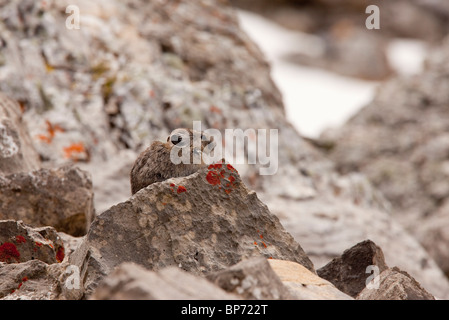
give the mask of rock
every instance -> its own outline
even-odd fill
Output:
[[[55,299],[57,296],[57,290],[58,282],[53,273],[49,271],[48,265],[40,260],[30,260],[23,263],[5,264],[0,262],[0,299],[11,300],[46,300]]]
[[[33,228],[20,221],[8,220],[0,220],[0,262],[7,263],[20,263],[35,259],[50,264],[63,261],[65,254],[63,242],[54,228],[50,227]]]
[[[89,174],[71,165],[56,169],[40,169],[36,171],[11,174],[0,178],[0,219],[7,219],[22,220],[26,223],[35,226],[52,226],[58,230],[75,236],[84,235],[94,215],[92,185]]]
[[[156,272],[148,270],[139,265],[132,263],[122,263],[113,270],[100,284],[90,298],[92,300],[235,300],[240,298],[238,296],[228,293],[201,277],[193,275],[176,267],[170,267],[164,268]]]
[[[366,286],[367,279],[371,271],[370,267],[376,266],[379,273],[380,273],[389,268],[386,264],[382,250],[374,242],[367,240],[357,244],[349,249],[344,251],[340,257],[335,258],[330,262],[321,268],[317,270],[317,274],[322,278],[326,279],[336,286],[341,291],[355,298]]]
[[[435,297],[429,293],[412,277],[407,272],[401,271],[399,268],[395,267],[394,268],[385,270],[380,274],[379,284],[379,288],[375,289],[366,288],[361,291],[356,298],[358,300],[435,300]]]
[[[20,106],[17,102],[0,92],[0,176],[23,171],[30,171],[38,169],[40,165],[39,155],[34,148],[32,141],[28,133],[27,128],[22,119],[22,111]]]
[[[226,291],[240,296],[246,300],[291,300],[293,297],[270,266],[267,259],[260,257],[244,260],[228,268],[207,275],[207,279],[213,283]]]
[[[338,290],[333,284],[321,278],[303,266],[295,262],[289,261],[285,261],[274,259],[267,260],[271,267],[281,280],[283,284],[287,287],[291,294],[295,299],[306,300],[348,300],[352,299],[351,297]]]
[[[248,190],[237,172],[231,165],[221,164],[214,164],[187,177],[173,178],[160,183],[155,183],[141,190],[127,201],[112,207],[98,216],[92,224],[83,242],[70,258],[70,263],[78,266],[80,270],[93,269],[84,284],[88,294],[103,275],[110,273],[113,268],[123,262],[129,261],[134,262],[154,271],[169,266],[176,266],[193,274],[200,275],[224,269],[246,258],[257,256],[295,261],[314,272],[313,265],[300,246],[284,229],[279,221],[257,197],[256,192]]]

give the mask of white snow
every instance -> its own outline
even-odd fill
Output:
[[[302,52],[310,54],[319,53],[323,46],[319,38],[311,35],[286,29],[258,15],[245,11],[239,10],[238,15],[242,29],[258,44],[272,68],[272,77],[282,94],[287,116],[290,121],[301,134],[311,137],[317,137],[324,129],[342,125],[350,117],[366,104],[371,101],[379,82],[360,80],[342,76],[320,69],[307,67],[285,61],[282,57],[287,54],[294,52]],[[398,40],[393,42],[387,52],[393,68],[399,72],[408,74],[419,72],[425,53],[425,46],[417,41]]]

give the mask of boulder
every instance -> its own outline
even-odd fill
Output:
[[[98,280],[122,262],[129,261],[134,262],[154,271],[170,266],[175,266],[194,274],[199,275],[221,270],[239,262],[243,259],[255,256],[296,261],[315,273],[313,265],[300,246],[284,228],[279,221],[258,198],[255,192],[247,189],[236,170],[230,164],[214,164],[186,177],[172,178],[160,183],[155,183],[139,191],[127,201],[114,206],[97,216],[83,242],[70,258],[70,263],[76,265],[82,270],[92,269],[86,277],[82,276],[87,294],[94,288]]]
[[[434,296],[426,291],[417,281],[406,272],[402,271],[399,268],[396,267],[384,270],[379,276],[379,288],[364,288],[356,297],[357,300],[435,300]]]
[[[366,286],[367,278],[373,270],[372,267],[377,267],[376,271],[381,272],[389,268],[386,264],[382,250],[374,242],[367,240],[357,244],[349,249],[345,250],[341,256],[334,259],[324,266],[317,270],[317,274],[321,277],[329,281],[337,287],[341,291],[355,298]]]
[[[60,262],[64,261],[65,251],[62,239],[59,236],[54,228],[50,227],[33,228],[25,224],[21,221],[7,220],[0,220],[0,262],[7,263],[19,263],[31,260],[39,260],[49,264]]]
[[[226,291],[240,296],[246,300],[292,300],[294,296],[290,294],[288,290],[283,284],[266,259],[262,257],[257,257],[244,260],[228,268],[207,275],[207,279],[213,283]]]
[[[30,171],[38,169],[40,165],[39,155],[34,148],[31,137],[29,136],[26,124],[23,122],[22,115],[23,111],[20,104],[3,93],[0,92],[0,176],[23,171]]]
[[[40,260],[29,260],[28,262],[9,264],[0,263],[0,299],[7,300],[50,300],[57,299],[59,295],[58,286],[59,288],[58,273],[59,265],[50,266],[42,261]]]
[[[90,298],[92,300],[235,300],[240,298],[238,296],[227,292],[203,278],[199,276],[195,276],[176,267],[170,267],[164,268],[156,272],[148,270],[139,265],[127,262],[119,265],[100,283]]]
[[[40,169],[36,171],[15,173],[0,178],[0,219],[7,219],[22,220],[26,223],[35,226],[53,226],[56,230],[77,236],[85,234],[94,215],[92,185],[89,174],[73,166],[66,166],[56,169]]]
[[[303,266],[293,261],[286,261],[274,259],[267,260],[275,273],[277,274],[282,282],[287,288],[290,293],[295,299],[304,300],[352,300],[352,298],[339,290],[330,282],[318,276]]]

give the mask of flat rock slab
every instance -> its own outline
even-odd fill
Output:
[[[72,263],[89,272],[86,277],[82,276],[85,281],[84,286],[93,288],[98,280],[122,262],[132,261],[154,271],[170,266],[175,266],[194,274],[201,275],[224,269],[246,258],[256,256],[295,261],[315,273],[313,265],[301,247],[283,227],[278,220],[258,198],[255,192],[247,189],[236,170],[230,165],[221,164],[209,166],[187,177],[173,178],[160,183],[155,183],[141,190],[128,200],[113,207],[97,216],[83,242],[70,258]]]
[[[304,300],[352,300],[352,297],[351,297],[337,289],[333,284],[326,280],[321,278],[296,262],[271,259],[268,261],[271,267],[278,276],[282,282],[288,289],[290,293],[295,299]]]

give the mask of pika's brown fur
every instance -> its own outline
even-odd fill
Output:
[[[206,165],[203,161],[201,154],[210,143],[209,139],[201,132],[201,151],[193,149],[193,137],[194,131],[190,129],[175,129],[170,135],[165,143],[158,141],[153,142],[146,150],[142,152],[136,160],[130,173],[131,191],[134,194],[144,187],[156,182],[160,182],[173,177],[178,177],[187,176],[194,173]],[[170,156],[172,148],[179,148],[179,143],[190,143],[190,160],[191,164],[185,164],[183,163],[175,164],[171,161]],[[194,157],[201,157],[201,164],[193,164]],[[184,144],[186,148],[188,146]]]

